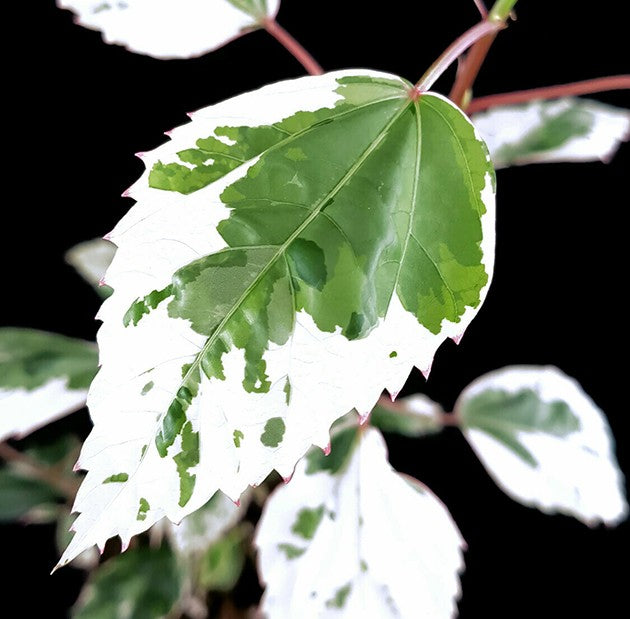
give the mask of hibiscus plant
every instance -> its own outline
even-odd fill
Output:
[[[628,514],[624,485],[606,416],[575,380],[553,365],[512,365],[482,374],[462,390],[450,412],[421,392],[397,398],[415,367],[428,380],[437,349],[449,338],[458,343],[485,301],[494,271],[496,169],[535,163],[610,160],[630,132],[630,112],[580,95],[630,88],[628,75],[475,98],[472,87],[492,45],[515,18],[516,0],[497,0],[490,8],[475,0],[479,20],[450,44],[418,81],[364,68],[327,72],[276,20],[281,0],[57,0],[58,7],[72,11],[78,24],[101,32],[105,41],[157,59],[185,59],[206,54],[251,31],[265,30],[295,56],[308,75],[269,84],[197,110],[157,148],[138,154],[146,170],[122,196],[135,202],[109,233],[70,249],[65,258],[103,297],[97,343],[24,327],[0,330],[0,520],[57,524],[59,564],[90,573],[72,614],[81,618],[102,617],[445,618],[457,615],[466,544],[447,508],[425,484],[392,468],[383,434],[418,439],[458,428],[493,480],[511,499],[546,512],[566,514],[588,525],[617,526]],[[87,406],[93,426],[83,444],[65,432],[43,444],[34,439],[43,427]],[[244,605],[240,592],[256,567],[262,596]],[[441,95],[433,86],[454,65],[452,87]],[[449,372],[437,362],[434,373]]]

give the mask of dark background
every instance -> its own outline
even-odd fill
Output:
[[[59,10],[49,1],[16,4],[4,27],[16,31],[22,42],[6,57],[4,136],[10,141],[3,176],[10,191],[3,208],[1,324],[35,327],[90,339],[95,337],[98,298],[63,261],[63,252],[77,242],[107,233],[131,204],[119,195],[141,173],[142,165],[132,154],[164,142],[162,132],[187,121],[185,113],[269,82],[301,75],[304,70],[265,32],[256,32],[200,59],[164,62],[102,44],[99,34],[74,25],[70,13]],[[627,304],[619,295],[626,292],[629,146],[625,145],[611,164],[559,164],[506,170],[499,173],[496,273],[487,301],[458,348],[449,341],[438,352],[428,384],[414,372],[407,391],[423,391],[449,408],[465,384],[484,372],[510,364],[555,364],[577,379],[606,412],[615,435],[621,469],[630,472],[626,386]],[[627,523],[614,530],[589,528],[568,517],[546,516],[511,501],[491,481],[456,430],[447,430],[440,436],[418,441],[389,438],[392,465],[423,480],[446,503],[468,543],[460,617],[622,616],[627,605]],[[367,67],[393,72],[414,81],[455,37],[478,19],[472,0],[417,2],[390,0],[370,9],[370,3],[323,0],[284,0],[278,19],[329,69]],[[520,1],[517,21],[499,37],[477,83],[477,95],[628,72],[627,23],[591,4]],[[14,590],[29,590],[19,596],[20,614],[30,616],[45,607],[45,617],[63,617],[79,591],[81,575],[69,567],[49,578],[56,556],[50,527],[0,527],[0,546],[3,550],[5,605]],[[628,92],[599,94],[601,100],[630,108]],[[453,76],[450,71],[435,88],[447,93]],[[75,422],[87,429],[86,412]]]

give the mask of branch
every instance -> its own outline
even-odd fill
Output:
[[[323,69],[310,53],[288,32],[272,18],[266,18],[262,23],[262,25],[268,33],[272,36],[290,53],[298,60],[310,75],[320,75],[324,73]]]
[[[472,48],[468,56],[464,61],[462,69],[458,74],[454,85],[448,97],[457,105],[461,106],[472,86],[498,33],[497,29],[478,41]],[[497,22],[505,26],[511,11],[517,0],[497,0],[486,18],[488,22]]]
[[[613,90],[630,90],[630,75],[618,75],[581,81],[562,85],[522,90],[513,92],[490,95],[473,99],[467,109],[469,114],[497,106],[524,103],[532,100],[557,98],[567,96],[574,96]]]
[[[0,443],[0,457],[7,462],[12,462],[17,464],[35,478],[45,482],[57,490],[70,501],[74,500],[78,489],[78,485],[60,476],[53,470],[42,465],[22,452],[15,449],[7,443]]]

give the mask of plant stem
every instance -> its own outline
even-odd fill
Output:
[[[468,30],[452,43],[429,68],[417,83],[414,90],[418,93],[424,92],[430,89],[435,82],[454,61],[471,46],[490,34],[495,33],[505,25],[501,22],[484,20]]]
[[[487,18],[488,14],[486,7],[483,1],[484,0],[473,0],[482,18],[485,19]]]
[[[377,404],[379,406],[395,413],[405,412],[406,410],[405,406],[398,402],[392,402],[390,398],[385,395],[381,395]],[[460,420],[459,415],[455,412],[451,413],[441,412],[437,421],[442,427],[450,426],[448,427],[458,427],[460,424]]]
[[[45,467],[25,454],[13,448],[7,443],[0,443],[0,457],[7,462],[12,462],[19,465],[29,474],[38,479],[47,483],[57,490],[70,501],[74,500],[78,487],[76,484],[58,475],[54,470]]]
[[[630,75],[619,75],[587,80],[561,85],[523,90],[480,97],[472,100],[467,110],[470,114],[489,108],[500,105],[518,104],[538,99],[548,99],[566,96],[573,96],[605,91],[630,89]]]
[[[449,97],[455,104],[461,106],[466,97],[466,93],[470,90],[496,37],[498,29],[478,41],[472,48],[468,56],[464,61],[462,69],[458,75]],[[497,0],[488,14],[487,21],[497,23],[504,25],[508,18],[517,0]]]
[[[266,18],[262,23],[262,25],[268,33],[272,36],[300,62],[307,72],[311,75],[320,75],[324,73],[323,69],[313,57],[296,39],[272,18]]]

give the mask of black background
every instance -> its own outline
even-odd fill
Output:
[[[131,204],[118,196],[141,173],[142,165],[132,154],[164,142],[162,132],[187,121],[184,113],[270,82],[303,74],[302,68],[265,32],[256,32],[198,60],[162,62],[101,43],[99,34],[73,25],[70,13],[56,9],[53,1],[17,3],[4,28],[15,29],[22,42],[6,57],[5,102],[12,108],[5,116],[8,163],[3,164],[6,191],[3,212],[1,324],[35,327],[86,338],[95,337],[98,299],[63,260],[64,251],[77,242],[107,233]],[[449,409],[465,384],[484,372],[510,364],[555,364],[577,379],[606,412],[617,440],[620,468],[630,471],[626,386],[627,304],[620,295],[627,292],[627,181],[630,170],[630,147],[624,146],[611,164],[559,164],[506,170],[499,173],[496,273],[487,301],[458,348],[450,340],[438,352],[429,383],[413,373],[408,391],[424,391]],[[614,530],[589,528],[565,516],[546,516],[511,501],[491,481],[456,430],[446,430],[442,435],[419,441],[389,438],[392,465],[421,479],[446,503],[468,543],[460,617],[622,616],[627,603],[627,523]],[[415,81],[442,50],[478,18],[472,0],[370,3],[323,0],[284,0],[278,19],[329,69],[366,67],[393,72]],[[479,95],[628,72],[627,21],[597,10],[597,3],[520,2],[517,21],[501,34],[476,84]],[[46,617],[63,617],[79,591],[81,575],[68,567],[51,578],[47,575],[56,558],[50,527],[12,526],[0,528],[0,546],[8,576],[2,577],[5,600],[21,588],[31,592],[18,598],[22,616],[44,611]],[[597,99],[629,108],[628,92],[600,94]],[[452,70],[435,86],[446,93],[452,79]]]

